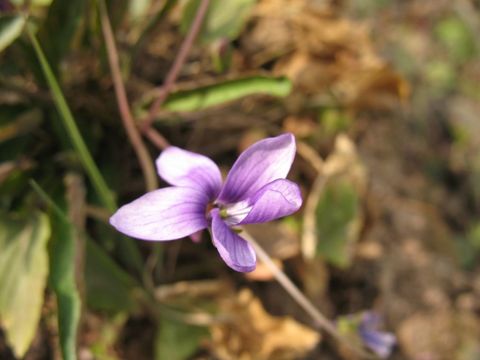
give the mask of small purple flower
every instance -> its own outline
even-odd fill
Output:
[[[363,313],[358,329],[358,332],[364,343],[368,347],[380,357],[385,358],[389,357],[396,342],[396,337],[392,333],[379,331],[378,329],[381,323],[381,319],[379,315],[370,311]]]
[[[242,153],[234,164],[223,185],[220,170],[214,162],[207,157],[175,147],[170,147],[164,150],[156,161],[158,174],[168,183],[174,186],[150,192],[122,207],[110,218],[110,223],[119,231],[127,235],[144,240],[159,241],[173,240],[193,235],[206,228],[210,229],[213,242],[222,258],[232,269],[242,272],[254,271],[256,264],[256,255],[251,245],[231,228],[240,225],[267,222],[296,212],[303,203],[298,185],[285,179],[293,161],[296,149],[294,135],[284,134],[279,136],[262,140],[252,145]]]

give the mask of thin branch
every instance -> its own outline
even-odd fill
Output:
[[[198,8],[193,22],[186,37],[183,42],[180,49],[170,70],[169,71],[157,97],[151,106],[149,113],[141,123],[142,130],[150,127],[158,111],[170,92],[177,78],[179,73],[187,58],[189,52],[199,32],[205,16],[207,12],[210,0],[202,0]]]
[[[102,31],[105,41],[112,78],[119,111],[122,119],[123,124],[130,142],[133,147],[141,166],[145,181],[147,190],[150,191],[158,187],[157,177],[154,169],[152,160],[137,128],[131,112],[119,65],[119,59],[111,26],[104,0],[99,0],[99,7]]]
[[[334,324],[321,313],[290,279],[273,261],[271,258],[252,236],[242,228],[242,237],[246,239],[253,247],[260,260],[268,267],[277,281],[289,294],[297,303],[314,321],[320,328],[324,330],[335,339],[344,344],[364,358],[374,358],[374,357],[352,343],[338,332]]]

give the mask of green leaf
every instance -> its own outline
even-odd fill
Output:
[[[63,58],[73,45],[75,35],[83,18],[88,0],[54,0],[48,8],[48,14],[39,33],[39,37],[44,47],[51,65],[56,74],[58,65]]]
[[[347,113],[338,109],[332,108],[327,108],[322,110],[319,116],[319,120],[321,124],[326,136],[332,136],[343,131],[346,131],[352,122],[352,120]]]
[[[339,180],[328,182],[316,208],[317,249],[316,253],[337,266],[342,267],[347,267],[350,263],[351,258],[350,247],[352,240],[353,231],[359,211],[359,197],[355,189],[351,183],[346,180]]]
[[[256,1],[254,0],[211,0],[201,29],[197,38],[202,42],[209,43],[219,39],[227,38],[232,40],[238,37],[252,8]],[[184,34],[188,31],[195,17],[198,8],[201,2],[198,0],[190,0],[185,7],[181,23],[181,30]]]
[[[51,218],[52,226],[52,237],[49,250],[50,266],[50,283],[56,295],[58,308],[58,318],[60,345],[64,360],[74,360],[77,358],[76,353],[76,341],[81,308],[81,300],[77,288],[75,274],[75,268],[77,252],[76,239],[79,234],[64,212],[46,193],[34,180],[30,180],[30,184],[37,193],[53,210]]]
[[[50,248],[50,283],[57,297],[60,344],[64,360],[72,360],[76,359],[76,342],[81,306],[81,299],[77,288],[75,275],[76,253],[76,240],[78,236],[73,225],[57,215],[52,216],[52,223],[53,235]]]
[[[47,217],[42,213],[32,213],[28,218],[22,218],[3,213],[0,218],[0,322],[5,331],[7,340],[17,357],[22,358],[28,349],[35,335],[38,324],[40,318],[48,272],[47,240],[50,234],[50,227]]]
[[[430,84],[431,89],[429,93],[436,95],[442,95],[446,91],[452,89],[456,86],[457,82],[457,78],[458,72],[455,68],[453,64],[448,61],[442,61],[434,60],[425,64],[424,73],[425,77]]]
[[[251,77],[226,81],[189,90],[179,91],[171,94],[165,102],[163,108],[170,111],[197,111],[255,94],[264,94],[279,97],[285,97],[291,92],[291,82],[286,78],[282,77],[276,78],[260,76]]]
[[[41,47],[32,31],[27,27],[28,32],[36,54],[51,91],[54,102],[63,122],[64,126],[88,176],[101,201],[107,210],[113,213],[117,207],[113,195],[94,161],[85,143],[77,126],[71,111],[67,103],[57,80],[50,67]],[[131,255],[132,259],[136,260],[141,258],[138,248],[131,239],[126,239],[120,246],[127,248]],[[137,270],[141,271],[142,265],[137,262]]]
[[[190,358],[198,348],[200,341],[208,334],[205,328],[191,325],[179,322],[163,317],[159,321],[155,341],[155,360],[182,360]]]
[[[447,49],[449,58],[461,63],[465,62],[473,56],[476,52],[475,43],[477,41],[467,24],[457,17],[450,17],[443,20],[437,24],[434,30],[439,40]]]
[[[91,155],[80,133],[70,109],[67,103],[57,80],[48,63],[41,47],[33,33],[28,28],[28,33],[48,84],[52,93],[53,99],[57,109],[60,114],[71,141],[75,149],[78,154],[87,173],[104,206],[111,212],[115,211],[116,205],[113,196],[104,180]]]
[[[88,240],[87,242],[85,272],[85,277],[87,301],[92,308],[106,311],[110,313],[116,313],[124,311],[129,311],[135,308],[136,304],[134,296],[134,292],[139,287],[135,280],[127,273],[122,270],[95,242]]]
[[[26,21],[24,16],[20,15],[4,15],[0,17],[0,52],[1,52],[17,39],[21,34],[25,25]]]
[[[478,250],[476,251],[480,250],[480,223],[474,223],[467,233],[467,237],[472,246]]]
[[[132,309],[135,305],[135,301],[133,297],[133,292],[139,288],[139,284],[127,273],[120,268],[95,242],[88,238],[86,234],[81,234],[86,237],[85,268],[85,280],[87,300],[90,306],[96,309],[109,311],[113,313]],[[62,209],[44,192],[36,182],[32,180],[31,185],[45,203],[51,207],[58,220],[64,223],[68,223],[70,228],[66,231],[71,231],[73,226]],[[56,270],[51,279],[52,282],[56,282],[61,289],[66,288],[70,291],[71,281],[67,278],[62,276],[61,271],[69,271],[67,261],[59,259],[56,265]],[[65,251],[69,250],[65,244],[61,245]]]

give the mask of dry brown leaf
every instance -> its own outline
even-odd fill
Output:
[[[245,35],[243,45],[246,54],[250,54],[250,62],[254,67],[274,60],[274,72],[279,75],[284,75],[291,79],[297,89],[308,94],[333,93],[336,100],[355,109],[364,108],[389,108],[393,102],[406,99],[409,95],[409,87],[405,80],[388,66],[385,61],[378,56],[372,43],[367,26],[339,16],[331,4],[324,2],[322,7],[317,2],[305,0],[262,0],[257,6],[251,31]]]
[[[314,348],[320,339],[320,334],[306,326],[301,324],[289,317],[273,317],[265,311],[260,301],[247,289],[243,289],[234,297],[224,298],[220,303],[221,310],[233,321],[226,323],[215,324],[210,327],[212,336],[211,349],[220,359],[233,359],[240,360],[289,359],[301,357]]]

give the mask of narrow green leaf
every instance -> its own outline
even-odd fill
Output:
[[[76,248],[76,239],[78,235],[73,225],[62,218],[54,215],[52,218],[52,225],[53,235],[50,248],[50,283],[57,297],[60,344],[64,360],[72,360],[76,359],[76,341],[78,328],[78,324],[80,319],[81,301],[75,278]]]
[[[325,190],[317,206],[316,211],[317,253],[333,264],[340,267],[346,267],[350,264],[351,256],[351,245],[356,232],[352,231],[359,212],[359,197],[355,189],[351,183],[345,180],[329,182],[326,186]]]
[[[0,218],[0,322],[5,331],[8,342],[18,358],[23,358],[35,335],[40,318],[48,272],[47,240],[50,234],[50,227],[47,217],[42,213],[37,212],[25,218],[16,217],[10,214],[1,213]]]
[[[46,79],[51,90],[55,104],[74,147],[79,156],[88,175],[103,204],[108,210],[112,212],[116,209],[116,205],[113,196],[104,180],[91,155],[81,135],[59,85],[55,77],[35,36],[29,28],[28,32],[36,54],[40,63]]]
[[[164,109],[172,111],[197,111],[255,94],[264,94],[279,97],[286,97],[291,91],[291,82],[285,77],[276,78],[261,76],[253,76],[253,77],[231,80],[190,90],[180,91],[171,94],[163,105]]]
[[[136,304],[133,295],[134,291],[140,287],[140,284],[121,268],[106,254],[104,250],[100,247],[85,234],[81,234],[86,237],[85,279],[87,303],[94,308],[100,310],[105,310],[113,313],[133,309]],[[51,207],[56,218],[60,221],[69,225],[69,231],[74,228],[64,211],[54,202],[36,182],[32,180],[30,184],[46,204]],[[60,273],[61,269],[66,269],[68,265],[66,260],[59,259],[56,265],[59,272],[56,271],[51,280],[59,285],[59,289],[69,288],[71,282]],[[64,244],[64,249],[68,250]]]
[[[50,207],[52,211],[51,221],[52,223],[52,237],[49,250],[50,258],[50,283],[56,295],[58,307],[58,320],[60,344],[64,360],[74,360],[77,358],[76,353],[76,341],[81,308],[81,299],[77,287],[75,277],[76,250],[75,239],[78,235],[74,226],[70,221],[65,213],[45,192],[34,180],[30,180],[30,184],[37,193]]]
[[[4,15],[0,17],[0,52],[1,52],[17,39],[21,34],[25,25],[26,20],[23,16],[19,15]]]
[[[117,208],[113,195],[96,165],[81,135],[60,87],[46,59],[41,47],[32,31],[27,27],[28,33],[48,84],[51,90],[54,101],[71,141],[83,165],[88,176],[102,203],[112,214]],[[136,266],[138,271],[142,272],[141,256],[137,246],[130,238],[118,245],[127,249]]]
[[[44,47],[45,52],[50,62],[51,67],[57,74],[58,65],[74,44],[74,40],[84,16],[88,1],[86,0],[53,0],[49,6],[47,16],[39,32],[38,36]]]

